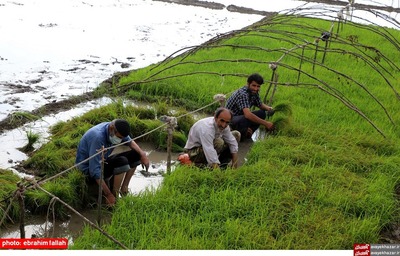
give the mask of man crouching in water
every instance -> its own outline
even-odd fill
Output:
[[[199,167],[208,167],[213,168],[226,167],[231,160],[232,162],[232,168],[237,168],[238,156],[238,143],[240,140],[240,133],[237,131],[231,131],[229,125],[233,116],[231,111],[226,108],[217,108],[213,117],[207,117],[197,121],[191,128],[189,132],[188,139],[184,148],[188,154],[192,163]]]
[[[149,160],[145,152],[129,137],[130,129],[130,124],[125,120],[121,119],[117,119],[110,122],[103,122],[91,128],[84,134],[79,143],[76,156],[76,163],[79,169],[84,173],[87,178],[88,185],[97,184],[102,186],[103,195],[105,196],[107,205],[114,205],[116,200],[120,194],[123,196],[128,194],[128,185],[138,165],[141,164],[145,166],[147,171],[149,167]],[[102,170],[102,155],[96,153],[103,148],[107,148],[121,143],[125,143],[127,150],[121,153],[111,154],[111,150],[106,151],[104,155],[105,160],[104,167],[104,179],[101,180]],[[91,157],[89,161],[84,161]]]

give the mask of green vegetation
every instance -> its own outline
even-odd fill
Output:
[[[35,121],[36,120],[40,119],[39,117],[30,113],[26,112],[15,112],[10,115],[9,120],[10,124],[15,124],[23,122],[23,120]]]
[[[283,111],[272,118],[274,122],[281,123],[279,132],[255,143],[247,157],[247,163],[237,170],[209,172],[182,166],[165,178],[162,187],[155,193],[146,192],[139,196],[125,198],[117,204],[111,224],[105,228],[122,243],[133,249],[351,249],[354,243],[377,243],[382,241],[380,235],[388,225],[399,221],[395,191],[400,175],[399,129],[394,124],[399,123],[398,103],[398,84],[400,56],[391,54],[399,50],[398,31],[347,23],[338,36],[333,34],[327,52],[323,52],[325,43],[317,38],[331,27],[331,22],[315,19],[278,16],[248,30],[230,34],[218,41],[203,45],[179,56],[137,71],[119,79],[119,87],[133,98],[139,95],[161,99],[193,109],[212,103],[214,94],[223,93],[228,95],[246,82],[246,78],[250,73],[257,72],[263,75],[266,81],[261,94],[265,100]],[[73,248],[119,248],[97,231],[87,228],[83,236],[75,240]],[[211,105],[207,110],[211,113],[216,107]]]
[[[278,124],[278,131],[255,143],[248,154],[246,164],[236,170],[210,171],[187,167],[179,167],[164,179],[162,186],[156,192],[146,191],[139,195],[122,198],[115,207],[111,223],[103,228],[130,249],[352,249],[354,243],[383,243],[381,233],[391,224],[400,222],[396,189],[399,185],[400,169],[399,127],[394,124],[400,123],[399,102],[400,55],[392,53],[400,51],[399,31],[382,28],[346,23],[338,35],[332,34],[326,51],[321,35],[331,27],[330,21],[295,16],[277,16],[244,30],[230,33],[215,40],[157,64],[118,77],[111,86],[113,95],[118,94],[130,98],[154,102],[154,109],[140,109],[119,102],[92,111],[67,123],[60,123],[53,127],[51,142],[42,147],[25,163],[26,168],[40,169],[47,175],[52,175],[73,165],[75,149],[81,135],[94,124],[119,117],[126,118],[132,125],[134,138],[163,124],[157,118],[164,114],[177,116],[209,104],[205,111],[211,114],[217,106],[212,104],[214,95],[222,93],[228,95],[246,83],[247,75],[258,71],[266,80],[261,92],[262,98],[276,108],[277,112],[271,120]],[[118,249],[118,245],[88,226],[82,236],[74,240],[73,249]],[[193,121],[191,117],[180,118],[174,141],[178,151]],[[153,142],[161,148],[165,140],[165,131],[157,131],[140,139]],[[167,111],[175,106],[183,107],[185,111]],[[63,199],[75,200],[74,196],[62,194]],[[103,86],[99,91],[107,92]]]
[[[153,108],[137,107],[123,103],[122,101],[117,101],[107,106],[101,107],[74,119],[68,122],[59,122],[51,128],[52,137],[49,142],[32,154],[30,158],[25,161],[21,164],[23,168],[28,169],[35,172],[36,176],[44,179],[49,178],[62,172],[66,172],[61,177],[43,184],[44,189],[58,197],[70,205],[78,209],[81,209],[88,205],[90,199],[86,188],[84,175],[74,167],[69,173],[65,171],[74,166],[77,146],[82,135],[91,127],[98,123],[112,120],[118,118],[124,118],[131,123],[131,138],[139,137],[141,141],[146,141],[154,143],[161,150],[165,150],[167,142],[167,133],[165,129],[156,129],[164,124],[155,116],[169,115],[173,115],[168,111],[172,109],[164,103],[153,104]],[[32,213],[40,214],[47,213],[52,198],[40,190],[33,190],[30,181],[23,181],[23,184],[29,188],[26,192],[26,208]],[[175,109],[176,114],[185,116],[180,119],[173,135],[173,145],[172,150],[176,152],[181,152],[187,139],[187,134],[191,126],[195,120],[184,111]],[[60,204],[54,204],[55,214],[60,218],[65,218],[69,210]],[[32,145],[35,141],[36,137],[28,132],[29,141]],[[140,137],[145,132],[149,135]],[[1,218],[4,212],[0,212]],[[154,132],[148,133],[154,129]],[[13,192],[7,191],[9,194]],[[0,205],[3,210],[5,208]]]
[[[19,181],[19,177],[15,175],[12,171],[0,169],[0,183],[2,186],[0,190],[0,226],[7,222],[16,218],[20,214],[18,202],[13,196],[15,191],[17,190],[17,184]],[[8,215],[3,214],[8,210]]]
[[[31,132],[33,131],[30,131],[26,132],[26,133],[28,141],[26,145],[19,149],[23,152],[28,153],[34,150],[34,149],[33,145],[39,140],[40,136],[41,135]]]

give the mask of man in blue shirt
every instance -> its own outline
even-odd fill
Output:
[[[125,120],[121,119],[117,119],[110,122],[103,122],[91,128],[84,134],[79,143],[76,156],[76,163],[81,171],[87,176],[89,184],[97,183],[102,186],[102,190],[108,205],[114,205],[120,193],[125,196],[128,192],[128,185],[138,165],[143,164],[148,170],[149,166],[149,160],[145,152],[129,137],[130,129],[130,124]],[[97,154],[103,147],[107,148],[121,143],[127,146],[128,150],[118,154],[112,154],[112,150],[107,150],[104,154],[105,161],[104,166],[104,173],[102,183],[101,181],[102,159],[102,154]],[[110,181],[108,186],[106,181]]]
[[[262,76],[256,73],[254,73],[248,77],[247,84],[233,93],[227,100],[226,107],[232,111],[234,116],[231,122],[231,129],[240,131],[242,140],[246,138],[251,138],[252,134],[262,125],[268,130],[273,130],[274,126],[272,122],[266,121],[267,112],[273,113],[273,108],[261,102],[259,94],[260,88],[264,81]],[[251,111],[251,107],[255,106],[259,108],[259,110]]]

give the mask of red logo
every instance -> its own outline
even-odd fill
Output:
[[[370,256],[370,244],[354,244],[354,249],[353,247],[354,255],[355,256]]]

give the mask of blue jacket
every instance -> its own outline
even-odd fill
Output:
[[[82,137],[78,145],[75,164],[77,164],[94,155],[104,146],[106,148],[112,146],[112,144],[109,140],[109,134],[108,129],[111,122],[103,122],[89,129]],[[100,179],[101,175],[101,159],[102,155],[101,153],[87,161],[77,166],[84,174],[89,176],[95,179]],[[112,150],[107,150],[104,154],[106,160],[110,154],[111,154]],[[125,142],[132,139],[128,136],[123,138],[122,142]]]

